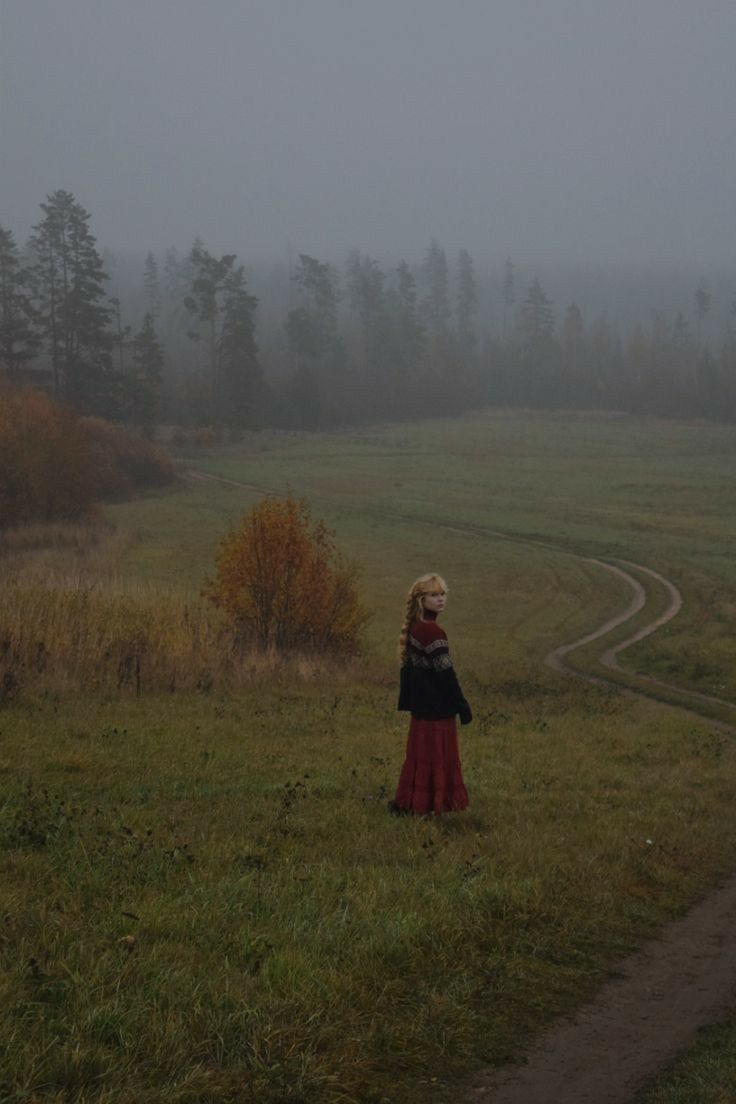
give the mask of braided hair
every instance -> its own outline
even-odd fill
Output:
[[[412,585],[407,597],[404,620],[400,634],[398,652],[401,665],[406,661],[409,629],[413,621],[423,619],[424,606],[423,597],[434,590],[440,590],[446,593],[448,588],[442,577],[433,573],[420,576]]]

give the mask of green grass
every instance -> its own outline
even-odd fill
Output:
[[[736,565],[731,551],[736,513],[731,489],[736,433],[734,427],[670,422],[622,416],[493,411],[465,418],[328,434],[262,432],[250,435],[242,445],[184,456],[184,465],[282,494],[288,489],[306,497],[337,529],[342,544],[363,563],[378,609],[394,612],[409,579],[430,568],[445,572],[455,593],[470,596],[471,605],[482,604],[492,622],[496,619],[499,582],[492,559],[498,531],[593,556],[632,559],[670,576],[685,594],[684,609],[675,621],[624,654],[623,665],[700,692],[736,701],[736,646],[732,626],[736,611]],[[188,487],[177,496],[119,505],[109,513],[124,528],[140,529],[145,538],[123,562],[123,571],[162,582],[179,576],[195,587],[209,570],[220,533],[260,497],[257,491],[209,482]],[[597,571],[602,600],[598,601],[587,586],[569,623],[590,628],[614,591],[606,572]],[[460,556],[441,524],[465,526],[476,531]],[[524,631],[523,649],[537,656],[549,640]],[[382,641],[388,620],[379,615],[373,640]],[[565,558],[552,558],[557,571]]]
[[[732,1016],[726,1023],[704,1029],[699,1033],[698,1040],[692,1049],[680,1058],[652,1084],[636,1098],[636,1104],[732,1104],[736,1099],[736,1020]]]
[[[517,681],[466,680],[478,719],[461,737],[471,812],[437,821],[396,821],[385,814],[401,761],[406,730],[389,689],[264,686],[232,696],[19,703],[2,714],[4,804],[0,818],[0,915],[4,916],[0,1084],[7,1100],[333,1102],[427,1100],[427,1078],[440,1084],[476,1062],[501,1062],[536,1025],[590,993],[608,964],[729,867],[736,830],[731,783],[736,748],[707,727],[591,688],[517,668]]]
[[[185,1102],[284,1104],[404,1104],[457,1099],[452,1079],[473,1066],[506,1060],[549,1017],[591,995],[609,965],[731,869],[736,827],[732,788],[736,745],[708,722],[547,672],[541,662],[551,647],[584,634],[628,601],[629,588],[609,573],[568,553],[637,560],[673,578],[685,593],[686,608],[674,624],[631,650],[631,666],[710,693],[716,667],[722,695],[736,700],[728,617],[736,586],[730,551],[735,513],[729,490],[735,430],[623,418],[494,413],[463,419],[324,435],[261,433],[239,445],[185,459],[192,466],[281,493],[290,487],[336,528],[340,546],[363,566],[362,591],[369,608],[364,679],[259,675],[239,691],[145,696],[54,693],[11,701],[0,713],[0,996],[0,1100],[9,1104],[181,1104]],[[403,756],[407,720],[395,712],[396,640],[407,584],[430,568],[448,576],[451,602],[443,620],[476,721],[460,733],[470,812],[436,820],[395,820],[385,814]],[[258,491],[225,484],[184,482],[175,491],[106,509],[115,526],[115,584],[195,595],[211,569],[220,535],[258,500]],[[698,646],[708,671],[688,663]]]

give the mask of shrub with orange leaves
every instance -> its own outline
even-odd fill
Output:
[[[126,497],[141,489],[163,484],[175,478],[171,462],[161,451],[140,435],[96,418],[83,418],[42,391],[28,387],[12,387],[0,383],[0,529],[35,522],[79,519],[90,512],[96,500]]]
[[[242,518],[240,524],[222,540],[216,564],[216,577],[205,586],[205,594],[235,621],[244,639],[267,650],[351,653],[360,651],[360,630],[367,616],[356,589],[358,569],[338,552],[334,533],[321,521],[313,522],[307,504],[290,496],[282,500],[268,497]]]
[[[96,491],[94,471],[90,464],[84,436],[75,413],[55,402],[46,393],[32,389],[18,389],[2,387],[0,391],[0,527],[23,524],[28,522],[78,518],[90,510]]]
[[[172,463],[157,447],[141,434],[117,426],[98,417],[83,417],[78,421],[85,438],[91,465],[96,477],[96,496],[104,501],[129,497],[139,490],[163,485],[174,480],[175,475]]]

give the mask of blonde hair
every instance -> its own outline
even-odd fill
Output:
[[[400,662],[403,664],[406,660],[409,629],[412,622],[417,619],[422,620],[424,611],[424,596],[435,590],[441,590],[447,594],[448,588],[442,577],[434,573],[430,573],[422,576],[415,580],[408,593],[403,625],[400,633],[398,650]]]

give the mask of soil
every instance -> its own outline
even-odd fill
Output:
[[[594,1000],[569,1017],[561,1018],[549,1027],[526,1055],[523,1064],[477,1073],[463,1085],[463,1100],[491,1104],[629,1104],[644,1084],[693,1041],[699,1028],[722,1020],[736,1002],[736,875],[683,917],[667,925],[660,936],[618,964]]]

